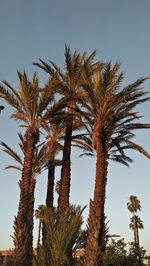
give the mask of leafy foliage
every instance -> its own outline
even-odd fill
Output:
[[[141,208],[141,205],[139,199],[138,200],[137,196],[131,195],[129,198],[129,202],[127,204],[128,209],[130,212],[135,214],[139,209],[140,212]]]
[[[89,130],[91,133],[92,146],[96,148],[96,137],[99,136],[101,140],[105,140],[107,148],[107,158],[123,164],[128,166],[132,160],[126,153],[129,149],[133,149],[141,153],[150,159],[149,153],[141,146],[133,141],[135,135],[133,132],[135,129],[150,128],[150,124],[146,124],[138,122],[141,118],[141,116],[135,109],[138,105],[145,102],[149,100],[147,93],[143,90],[142,85],[146,78],[141,78],[129,85],[122,89],[120,88],[123,77],[123,73],[119,73],[120,64],[118,63],[111,65],[111,62],[106,64],[100,67],[98,66],[93,76],[88,76],[85,68],[85,76],[83,86],[83,90],[85,91],[86,95],[81,102],[82,106],[85,108],[83,114],[89,126]]]
[[[127,244],[125,243],[123,238],[116,241],[113,238],[110,243],[107,247],[106,250],[106,254],[104,260],[104,265],[102,266],[142,266],[144,265],[145,253],[147,251],[145,251],[142,246],[139,250],[135,245],[133,242],[129,243],[129,248],[127,248]],[[138,250],[138,254],[140,254],[141,262],[137,261],[136,256]]]
[[[3,266],[16,266],[15,260],[15,256],[8,256],[6,257],[5,258],[3,264]]]
[[[140,104],[147,102],[150,98],[143,89],[142,85],[147,78],[141,78],[121,90],[121,85],[123,78],[123,73],[119,72],[120,66],[118,62],[114,64],[98,62],[93,63],[96,54],[95,50],[89,57],[85,51],[82,55],[76,51],[72,54],[69,47],[65,46],[65,66],[63,72],[53,61],[45,62],[41,59],[35,65],[46,71],[49,75],[49,79],[44,88],[40,88],[38,76],[35,72],[30,82],[25,72],[18,72],[19,84],[19,91],[15,90],[6,80],[0,87],[0,98],[2,98],[15,110],[10,117],[22,122],[24,127],[28,127],[25,136],[19,135],[21,141],[19,145],[22,151],[25,160],[27,157],[27,144],[29,144],[29,139],[34,141],[32,146],[33,152],[28,161],[28,167],[19,154],[12,150],[5,142],[1,142],[4,152],[17,161],[18,165],[10,165],[5,167],[19,170],[23,173],[24,169],[24,183],[20,181],[20,187],[22,190],[22,199],[25,199],[24,195],[26,195],[26,201],[20,203],[20,213],[24,202],[26,209],[25,217],[28,217],[28,210],[32,207],[31,216],[29,222],[33,219],[34,192],[35,180],[36,175],[46,169],[50,170],[58,165],[62,165],[61,180],[59,184],[57,182],[57,189],[60,198],[64,201],[61,205],[62,215],[55,209],[51,210],[41,206],[36,215],[40,220],[40,225],[45,224],[47,236],[44,243],[40,246],[40,237],[38,243],[38,253],[35,259],[35,264],[42,266],[52,266],[73,265],[77,264],[72,255],[75,249],[80,247],[84,247],[87,236],[87,232],[81,231],[83,209],[74,206],[67,208],[69,205],[71,153],[71,145],[83,149],[83,155],[92,155],[97,154],[96,173],[102,173],[101,177],[97,174],[97,182],[95,187],[94,200],[91,200],[91,229],[88,230],[95,237],[96,241],[92,242],[91,249],[93,253],[94,248],[97,244],[97,251],[105,240],[106,236],[104,206],[106,196],[105,193],[105,188],[107,181],[107,163],[109,159],[123,164],[129,166],[132,161],[128,154],[128,150],[135,150],[141,153],[150,159],[150,154],[141,146],[134,142],[135,130],[150,128],[150,124],[141,123],[141,114],[134,109]],[[107,248],[105,259],[105,266],[114,265],[136,265],[138,255],[140,266],[143,262],[144,250],[139,247],[138,228],[143,228],[143,224],[140,218],[136,215],[137,211],[141,209],[140,202],[136,196],[131,195],[128,204],[128,208],[133,214],[130,226],[134,230],[136,225],[137,242],[131,244],[128,253],[123,239],[117,241],[113,241]],[[40,130],[45,130],[47,135],[46,141],[39,145],[36,144],[39,140]],[[63,153],[63,161],[55,158],[61,150]],[[21,228],[18,222],[16,237],[20,236]],[[28,235],[23,232],[23,249],[27,250],[24,243],[24,237]],[[100,195],[98,188],[104,188],[104,193]],[[24,215],[20,214],[23,224],[25,227]],[[98,162],[98,149],[102,156]],[[96,252],[100,254],[105,250],[105,244],[101,252]],[[104,228],[103,232],[99,232],[99,228]],[[81,134],[74,133],[81,129]],[[31,248],[31,264],[32,262],[32,246]],[[32,233],[33,225],[32,223],[30,233]],[[32,197],[29,201],[30,190]],[[63,204],[68,197],[67,204]],[[97,216],[97,221],[94,216],[94,212]],[[32,186],[26,187],[31,182]],[[102,204],[98,206],[100,199]],[[62,145],[62,141],[67,144]],[[26,181],[28,175],[29,182]],[[67,210],[63,213],[65,207]],[[99,182],[104,178],[103,182]]]
[[[82,218],[82,213],[84,209],[81,209],[80,207],[70,206],[63,215],[59,216],[57,210],[52,211],[46,207],[44,214],[42,218],[46,226],[47,238],[43,245],[40,246],[38,253],[35,259],[35,265],[42,266],[58,266],[69,265],[67,266],[75,265],[75,260],[72,255],[74,251],[78,248],[83,246],[83,239],[82,234],[86,233],[82,233],[81,226],[83,221]]]

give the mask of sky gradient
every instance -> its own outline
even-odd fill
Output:
[[[45,83],[48,77],[34,66],[31,64],[41,58],[45,60],[50,59],[62,67],[64,63],[64,56],[65,44],[69,45],[72,51],[76,50],[80,52],[86,51],[89,53],[96,49],[97,53],[96,59],[115,62],[117,60],[122,63],[121,69],[124,73],[125,78],[123,84],[125,85],[134,81],[141,76],[150,76],[150,1],[146,0],[75,0],[57,0],[53,1],[49,0],[25,0],[0,0],[0,80],[8,80],[16,89],[18,84],[16,71],[25,69],[30,78],[35,70],[38,72],[41,84]],[[129,228],[130,218],[130,214],[126,206],[128,199],[131,194],[135,195],[141,200],[142,210],[140,216],[144,224],[144,230],[140,232],[141,243],[150,255],[150,213],[149,209],[150,167],[150,161],[139,154],[135,153],[130,153],[135,162],[128,168],[110,162],[109,168],[107,189],[106,210],[107,219],[111,234],[118,234],[125,238],[126,242],[133,240],[133,234]],[[13,221],[17,211],[19,196],[19,190],[18,186],[19,174],[14,171],[3,170],[6,165],[10,163],[9,159],[0,149],[0,245],[0,249],[12,248],[13,244],[10,237],[13,233]],[[72,154],[72,175],[71,202],[84,205],[88,205],[89,199],[93,194],[95,171],[95,163],[94,159],[84,158],[78,159],[79,152],[75,150]],[[0,116],[0,139],[4,141],[18,151],[17,140],[17,132],[21,131],[17,122],[9,119],[11,112],[10,108],[4,103],[5,107]],[[37,178],[36,196],[35,207],[45,202],[46,178],[46,173]],[[150,152],[150,132],[144,130],[137,133],[137,141]],[[138,109],[144,117],[143,121],[150,122],[150,104],[146,103]],[[145,89],[150,92],[150,79],[144,83]],[[86,220],[88,213],[88,206],[84,215]],[[59,170],[56,177],[59,178]],[[0,104],[4,104],[1,99]]]

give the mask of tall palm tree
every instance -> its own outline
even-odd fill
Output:
[[[141,229],[143,228],[143,224],[140,218],[136,215],[137,211],[140,211],[141,209],[141,205],[139,200],[136,196],[132,195],[129,198],[129,202],[127,204],[128,209],[133,215],[131,219],[130,228],[133,230],[134,234],[134,241],[135,245],[139,247],[139,237],[138,228]]]
[[[94,71],[96,63],[91,65],[91,63],[96,53],[95,51],[88,57],[86,57],[86,52],[81,55],[75,51],[72,55],[70,48],[66,46],[65,49],[65,72],[63,73],[57,65],[50,61],[51,65],[48,64],[42,60],[40,60],[40,63],[35,63],[35,65],[41,68],[45,71],[51,76],[56,75],[56,80],[55,87],[58,93],[62,95],[63,99],[67,99],[68,102],[66,111],[67,113],[66,126],[64,140],[64,144],[62,164],[61,172],[60,187],[60,191],[58,201],[58,207],[61,212],[65,211],[69,205],[70,189],[71,163],[71,146],[72,134],[75,123],[75,117],[77,122],[79,115],[75,110],[76,110],[78,99],[82,97],[83,91],[81,90],[81,86],[83,75],[83,67],[85,63],[91,66],[90,71]],[[83,128],[83,123],[82,126]]]
[[[138,248],[140,247],[139,242],[139,229],[144,229],[143,223],[139,216],[137,215],[135,215],[131,217],[131,223],[129,224],[130,230],[131,228],[134,232],[134,240],[135,246],[139,247]]]
[[[10,117],[22,122],[23,122],[26,128],[24,139],[26,144],[25,146],[23,163],[22,174],[21,179],[19,183],[20,191],[20,198],[17,217],[15,219],[14,229],[15,229],[14,237],[14,241],[16,254],[16,266],[32,266],[32,247],[33,237],[32,233],[33,229],[33,220],[34,198],[34,190],[36,181],[32,174],[33,170],[33,160],[35,153],[37,144],[39,140],[39,129],[43,124],[47,116],[49,116],[52,111],[54,115],[53,107],[50,110],[45,108],[52,102],[54,98],[52,88],[50,91],[50,84],[47,84],[48,89],[42,90],[39,86],[38,78],[36,74],[33,75],[32,81],[29,81],[25,72],[24,73],[18,72],[19,82],[19,91],[15,90],[8,82],[4,81],[2,86],[0,84],[0,97],[4,99],[8,104],[12,106],[16,111]]]
[[[129,149],[133,149],[141,153],[150,158],[150,155],[139,145],[133,141],[135,135],[133,132],[135,129],[150,128],[150,124],[143,124],[138,121],[141,117],[137,111],[135,111],[135,107],[140,104],[149,100],[146,93],[141,86],[146,78],[141,78],[121,90],[120,86],[123,79],[123,74],[119,72],[120,65],[117,63],[112,67],[110,62],[103,66],[99,67],[96,73],[91,77],[89,77],[85,70],[85,77],[83,87],[86,93],[86,97],[83,102],[84,108],[86,108],[85,117],[92,132],[92,142],[96,152],[96,171],[94,195],[93,200],[90,200],[90,206],[88,222],[88,235],[86,248],[85,265],[88,266],[93,266],[102,265],[102,255],[105,249],[105,237],[106,233],[105,222],[105,212],[104,214],[105,205],[108,164],[110,159],[111,159],[124,164],[128,166],[132,159],[125,153]]]

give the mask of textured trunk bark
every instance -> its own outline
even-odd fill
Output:
[[[136,220],[136,216],[134,212],[135,219],[134,217],[134,229],[133,227],[134,235],[134,242],[137,247],[138,244],[138,236],[137,229],[138,231]]]
[[[54,206],[53,207],[54,195],[54,184],[55,172],[54,157],[53,157],[52,161],[49,161],[48,174],[47,192],[46,199],[46,206],[52,210]],[[42,239],[43,245],[46,239],[46,227],[44,222],[43,221],[42,232]]]
[[[55,172],[54,159],[53,157],[52,161],[49,162],[48,173],[48,178],[47,189],[46,204],[47,207],[53,209],[54,193],[54,184]]]
[[[27,144],[24,159],[24,163],[21,180],[19,184],[20,188],[20,199],[17,217],[15,221],[14,227],[15,231],[14,235],[14,239],[16,258],[16,265],[19,266],[32,266],[32,255],[33,249],[32,251],[33,241],[33,221],[34,205],[34,201],[35,179],[32,178],[32,164],[34,156],[35,146],[38,140],[38,133],[34,133],[33,134],[32,129],[27,129],[25,136],[25,137]]]
[[[136,228],[134,224],[134,231],[133,229],[134,233],[134,241],[136,247],[137,244],[137,239]]]
[[[134,220],[134,225],[133,229],[134,233],[134,238],[135,250],[135,254],[138,265],[139,264],[140,266],[139,262],[140,264],[139,260],[140,262],[139,251],[139,244],[138,233],[138,229],[137,224],[135,218]],[[135,216],[135,213],[134,214]]]
[[[139,234],[137,222],[135,222],[135,233],[136,237],[135,235],[136,239],[136,256],[138,264],[141,265],[141,256],[140,252],[139,248],[140,250],[139,241]]]
[[[102,262],[103,254],[105,250],[105,240],[106,234],[105,219],[104,210],[106,194],[107,171],[108,164],[107,159],[107,154],[105,144],[106,143],[101,140],[100,142],[100,138],[98,138],[96,144],[97,157],[96,166],[96,177],[95,181],[94,200],[90,200],[90,206],[88,224],[88,235],[85,253],[85,257],[84,264],[86,266],[101,266]]]
[[[72,129],[72,122],[73,124],[72,120],[66,127],[64,144],[63,155],[62,165],[61,172],[60,191],[58,201],[58,208],[60,212],[64,212],[67,208],[69,206],[70,188],[70,182],[71,164],[71,147]]]
[[[138,248],[140,248],[139,241],[139,234],[138,225],[137,228],[137,244]]]

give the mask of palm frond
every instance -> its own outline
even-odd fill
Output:
[[[15,95],[15,94],[11,92],[3,86],[1,84],[0,87],[0,98],[2,98],[10,105],[17,110],[21,111],[22,113],[22,109],[20,103],[18,99]]]
[[[141,146],[140,145],[133,142],[129,140],[127,142],[130,148],[131,149],[135,150],[142,154],[149,159],[150,159],[150,154]]]
[[[22,168],[18,166],[13,165],[9,165],[4,168],[6,169],[12,169],[22,172]]]
[[[3,151],[6,153],[12,158],[16,161],[22,166],[23,166],[23,162],[22,159],[18,153],[17,153],[4,142],[0,142],[1,146],[3,147]]]
[[[53,68],[51,66],[41,59],[39,59],[40,63],[34,63],[32,64],[42,69],[49,74],[51,75],[49,76],[53,76],[55,72]]]

